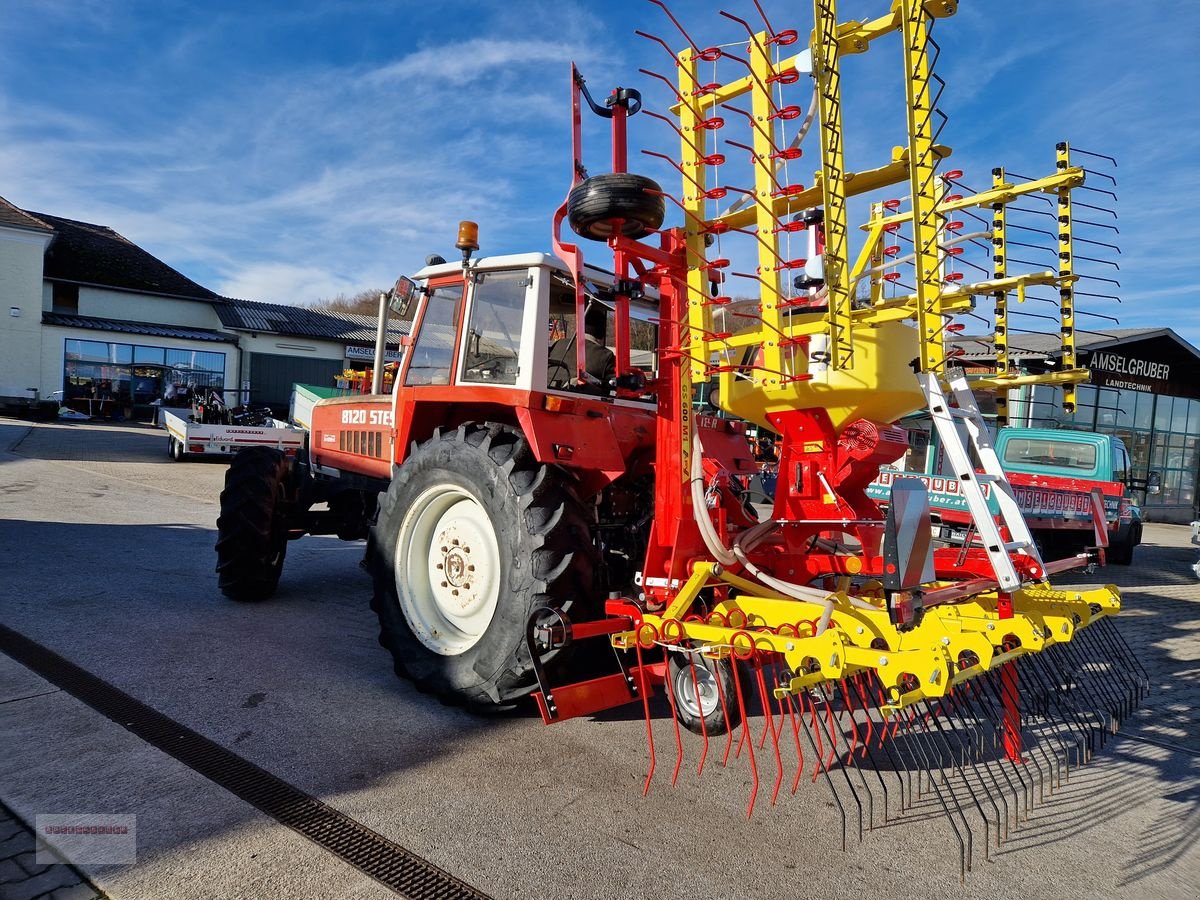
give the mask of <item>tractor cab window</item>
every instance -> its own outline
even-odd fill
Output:
[[[464,382],[512,385],[517,381],[522,322],[527,290],[531,282],[527,271],[483,273],[477,275],[471,302],[470,319],[465,336]]]
[[[406,385],[448,385],[452,363],[458,306],[462,298],[463,289],[461,284],[455,283],[436,287],[428,297],[419,332],[409,352],[410,359],[405,380]]]

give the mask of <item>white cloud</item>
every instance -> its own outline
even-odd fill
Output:
[[[241,298],[249,298],[271,302],[293,304],[320,298],[332,298],[341,294],[352,295],[366,286],[359,276],[339,277],[323,267],[274,263],[261,263],[236,269],[220,281],[214,288],[220,295]]]
[[[474,38],[463,42],[443,44],[418,50],[401,59],[366,74],[362,81],[373,86],[416,80],[426,83],[459,86],[474,81],[496,78],[496,69],[502,67],[566,61],[572,58],[572,48],[559,42],[535,40],[506,40],[487,38]],[[519,105],[520,97],[513,97],[513,103]]]

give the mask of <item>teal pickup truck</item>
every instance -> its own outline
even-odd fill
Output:
[[[1130,456],[1123,442],[1114,436],[1078,431],[1010,427],[998,430],[996,448],[1026,520],[1046,557],[1067,556],[1095,545],[1091,495],[1097,488],[1103,493],[1109,532],[1108,562],[1125,565],[1131,564],[1135,547],[1141,542],[1142,526],[1140,511],[1131,494]],[[967,537],[970,514],[956,478],[883,469],[866,493],[878,501],[887,501],[892,479],[900,475],[920,477],[926,484],[931,509],[943,540],[961,544]]]

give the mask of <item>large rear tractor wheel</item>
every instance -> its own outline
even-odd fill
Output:
[[[569,224],[574,232],[583,238],[606,242],[614,233],[613,219],[621,219],[620,233],[629,238],[639,239],[660,228],[665,216],[665,203],[660,186],[651,179],[639,175],[626,173],[607,173],[590,177],[574,187],[568,197],[567,207]]]
[[[446,702],[493,708],[507,706],[530,692],[535,682],[525,641],[526,622],[537,609],[548,606],[563,610],[592,597],[596,555],[587,514],[561,470],[538,463],[522,434],[508,425],[468,424],[435,436],[413,452],[380,500],[380,513],[372,532],[370,556],[375,585],[373,604],[381,623],[380,643],[392,654],[396,673]]]
[[[286,521],[288,462],[284,454],[276,449],[264,447],[250,447],[236,453],[226,473],[225,487],[220,496],[220,513],[217,523],[217,569],[220,591],[231,599],[247,602],[264,600],[273,595],[277,588],[287,549],[287,525]]]

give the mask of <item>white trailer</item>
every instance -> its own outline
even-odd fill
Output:
[[[280,450],[290,457],[294,457],[304,446],[306,430],[268,417],[262,425],[203,424],[193,420],[189,410],[161,409],[159,419],[169,433],[168,451],[172,459],[179,462],[190,455],[221,455],[230,456],[247,447],[264,446]]]

